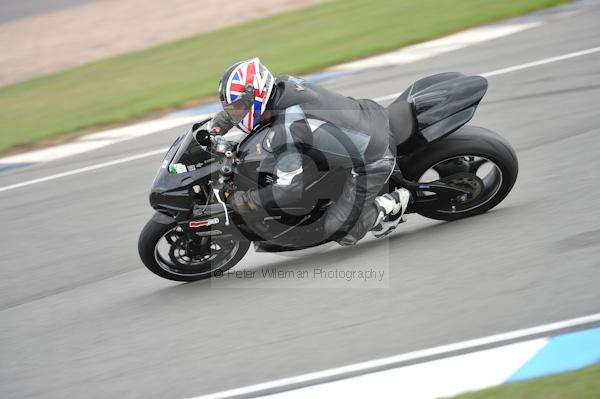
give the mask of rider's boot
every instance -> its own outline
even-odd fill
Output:
[[[406,221],[406,217],[404,214],[410,201],[410,192],[404,188],[399,188],[390,193],[380,196],[375,199],[375,204],[378,209],[378,215],[374,226],[371,231],[374,236],[378,238],[383,237],[389,234],[397,227],[399,223]]]

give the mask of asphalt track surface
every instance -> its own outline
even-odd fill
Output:
[[[280,281],[240,282],[237,288],[216,288],[212,282],[180,284],[160,279],[144,269],[137,256],[136,244],[139,231],[152,213],[147,202],[148,187],[161,160],[159,155],[0,193],[0,357],[0,398],[114,397],[183,398],[412,351],[600,312],[600,187],[600,52],[488,78],[491,86],[472,123],[500,132],[515,146],[520,160],[520,176],[512,193],[497,209],[481,216],[449,224],[414,216],[388,240],[368,240],[356,246],[295,258],[249,253],[235,270],[262,270],[273,267],[295,270],[310,266],[334,269],[389,265],[389,288],[318,288],[319,281],[300,282],[301,288],[281,288]],[[352,96],[376,97],[402,90],[417,78],[442,71],[483,72],[600,46],[600,3],[590,1],[537,16],[545,25],[408,65],[369,71],[327,82],[327,86]],[[65,159],[0,175],[0,187],[167,146],[183,129],[175,129]]]
[[[43,14],[49,12],[56,11],[88,3],[95,0],[13,0],[0,0],[0,24],[32,16]]]

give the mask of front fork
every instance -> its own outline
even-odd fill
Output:
[[[225,220],[225,226],[229,226],[230,224],[229,212],[225,203],[221,196],[221,191],[225,185],[231,178],[232,173],[233,173],[234,155],[233,151],[229,150],[225,150],[223,154],[224,155],[222,167],[219,170],[219,177],[216,183],[217,184],[213,184],[213,193],[216,199],[223,209]]]

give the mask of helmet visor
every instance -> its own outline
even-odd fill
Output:
[[[252,109],[254,104],[255,96],[254,92],[254,88],[252,84],[245,85],[244,91],[236,100],[229,104],[224,104],[223,108],[227,115],[230,121],[234,125],[238,125],[244,118]]]

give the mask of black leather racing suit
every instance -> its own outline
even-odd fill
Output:
[[[235,192],[229,201],[235,211],[243,214],[259,208],[280,207],[297,201],[301,198],[304,188],[304,182],[311,182],[311,176],[303,176],[305,157],[311,154],[310,149],[316,149],[318,153],[325,154],[325,159],[312,159],[317,163],[326,162],[329,168],[342,167],[348,172],[340,199],[326,213],[324,224],[325,233],[343,245],[353,245],[373,228],[378,213],[374,200],[389,177],[395,164],[395,144],[390,130],[387,112],[383,107],[371,100],[346,97],[319,86],[291,76],[281,76],[275,80],[274,93],[266,108],[272,112],[269,122],[270,128],[267,145],[271,145],[271,156],[264,161],[270,163],[277,179],[272,185],[256,190]]]

